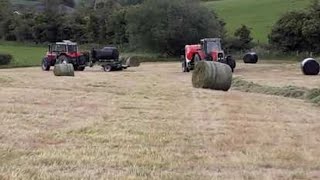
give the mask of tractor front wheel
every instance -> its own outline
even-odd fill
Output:
[[[85,70],[85,66],[76,66],[74,67],[75,71],[84,71]]]
[[[194,65],[196,65],[200,60],[201,62],[201,59],[199,55],[197,54],[196,54],[193,59],[194,61]]]
[[[182,62],[182,72],[189,72],[189,67],[188,69],[187,64],[185,60]]]
[[[226,64],[228,64],[232,70],[233,73],[234,71],[234,70],[236,67],[236,63],[235,58],[234,60],[232,56],[227,56],[226,59]]]
[[[44,58],[42,61],[42,62],[41,66],[43,71],[49,71],[50,69],[50,63],[49,63],[47,58]]]

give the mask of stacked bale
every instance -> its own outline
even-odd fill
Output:
[[[318,75],[320,70],[320,66],[318,62],[315,59],[311,58],[306,58],[308,59],[304,59],[301,63],[301,69],[304,75]]]
[[[129,67],[136,67],[140,66],[140,60],[136,57],[132,56],[134,57],[129,57],[126,61],[126,65]]]
[[[255,53],[254,52],[250,52],[250,53],[245,54],[243,58],[244,63],[249,63],[254,64],[258,62],[258,55]]]
[[[54,70],[53,71],[55,76],[74,76],[74,68],[72,64],[66,64],[62,63],[64,64],[57,64],[54,66]]]
[[[222,63],[211,61],[200,61],[196,65],[192,75],[192,81],[193,87],[198,88],[203,88],[207,89],[220,90],[227,91],[230,89],[232,82],[232,71],[229,65]]]

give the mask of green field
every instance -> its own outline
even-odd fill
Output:
[[[12,55],[14,59],[12,63],[11,62],[10,67],[19,67],[36,66],[40,65],[41,60],[43,56],[44,56],[46,51],[46,47],[40,47],[36,46],[11,43],[6,42],[2,42],[1,44],[0,42],[0,53],[8,53]]]
[[[47,47],[45,46],[38,46],[31,44],[25,44],[21,43],[4,41],[0,41],[0,53],[7,53],[12,55],[14,59],[9,65],[6,65],[0,66],[0,68],[23,67],[40,66],[42,58],[44,57],[46,52],[47,52]],[[145,52],[124,52],[120,50],[121,52],[120,56],[128,57],[129,56],[138,56],[142,62],[147,61],[175,61],[178,59],[174,58],[167,58],[159,57],[159,54],[155,53]],[[80,45],[79,47],[80,51],[87,51],[92,48],[91,47],[90,45]]]
[[[25,5],[32,6],[40,3],[38,2],[40,1],[30,0],[11,0],[11,3],[15,5]]]
[[[273,25],[281,15],[289,11],[294,10],[301,9],[301,10],[305,8],[310,4],[310,0],[220,0],[218,1],[209,2],[203,3],[208,7],[212,8],[218,13],[219,17],[223,19],[227,24],[227,29],[229,34],[233,34],[234,31],[243,24],[244,24],[252,28],[253,37],[257,40],[261,42],[267,42],[267,36],[270,32]]]

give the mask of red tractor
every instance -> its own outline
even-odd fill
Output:
[[[73,64],[75,70],[79,71],[83,71],[85,68],[89,60],[88,61],[88,56],[84,55],[84,54],[79,52],[78,46],[77,43],[69,41],[70,40],[65,40],[62,42],[58,42],[54,44],[50,44],[47,52],[45,57],[43,58],[41,66],[43,71],[49,71],[51,66],[53,66],[56,64],[66,63],[70,63]]]
[[[229,54],[227,57],[221,47],[221,39],[219,38],[205,38],[200,41],[200,44],[192,45],[186,45],[184,49],[184,55],[182,55],[182,71],[185,72],[189,72],[189,71],[194,69],[196,63],[202,60],[211,61],[215,61],[227,64],[231,67],[233,73],[235,66],[236,68],[236,63],[234,59]]]

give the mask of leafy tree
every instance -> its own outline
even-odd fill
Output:
[[[75,1],[73,0],[63,0],[63,4],[64,4],[70,7],[75,7]]]
[[[128,5],[133,5],[140,4],[145,0],[119,0],[120,4],[125,5],[125,6]]]
[[[145,48],[170,54],[178,54],[185,44],[199,42],[200,38],[211,37],[222,37],[223,33],[223,27],[221,22],[217,17],[215,13],[210,11],[206,8],[201,6],[199,1],[189,0],[146,0],[140,5],[131,7],[128,11],[127,18],[127,30],[131,47],[136,48]]]
[[[111,39],[112,43],[113,44],[117,44],[121,46],[122,46],[128,43],[128,36],[126,32],[127,23],[126,18],[126,16],[127,10],[123,8],[118,11],[114,12],[110,17],[110,20],[108,24],[108,29],[107,36]]]
[[[319,32],[320,26],[320,2],[317,0],[313,0],[310,7],[308,12],[306,12],[307,19],[306,17],[305,20],[302,26],[302,35],[305,39],[306,43],[306,50],[316,52],[320,52],[320,36]]]
[[[236,30],[234,34],[238,39],[239,40],[243,50],[250,49],[252,46],[251,41],[252,43],[253,38],[251,36],[251,32],[249,28],[245,25],[243,25],[238,29]]]
[[[320,53],[320,34],[318,33],[320,28],[320,2],[317,0],[313,0],[311,5],[306,11],[300,12],[296,11],[288,13],[284,15],[275,23],[269,36],[269,40],[270,44],[274,46],[274,47],[283,51],[306,51]]]
[[[289,12],[282,16],[276,23],[273,27],[270,35],[269,36],[269,42],[275,47],[283,51],[305,50],[305,47],[307,47],[307,43],[304,36],[302,32],[305,21],[309,19],[308,15],[304,12]]]
[[[8,18],[12,16],[10,14],[11,8],[11,4],[9,0],[0,0],[0,37],[3,37],[7,32],[5,31],[7,31],[9,27],[8,26],[10,23],[10,18]]]
[[[32,27],[35,26],[34,15],[36,15],[32,12],[31,12],[20,15],[16,15],[14,16],[16,24],[16,26],[14,30],[14,35],[15,33],[16,40],[21,41],[32,41],[34,40],[32,32]]]

